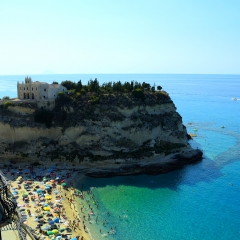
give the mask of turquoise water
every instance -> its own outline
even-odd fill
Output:
[[[91,195],[86,194],[86,198],[94,212],[89,221],[85,221],[94,239],[138,240],[147,239],[163,239],[220,240],[231,240],[240,239],[240,126],[239,122],[240,116],[240,101],[231,101],[232,97],[240,98],[240,75],[160,75],[156,74],[130,75],[85,75],[75,74],[73,75],[46,75],[32,76],[33,80],[45,81],[49,82],[69,79],[75,81],[98,77],[100,82],[117,81],[143,81],[162,86],[170,95],[183,119],[183,122],[187,127],[189,133],[194,133],[198,135],[189,143],[195,148],[201,148],[204,152],[204,159],[199,163],[187,166],[180,170],[163,175],[153,176],[142,175],[138,176],[97,179],[85,177],[83,181],[85,190],[92,188],[95,200],[91,199]],[[0,81],[10,82],[0,94],[9,95],[14,93],[8,86],[14,86],[13,81],[22,81],[25,76],[0,76]],[[84,201],[85,213],[90,211],[85,200]],[[107,221],[103,227],[103,220]],[[97,209],[96,198],[99,204]],[[195,127],[197,131],[193,132]],[[98,219],[96,224],[97,215]]]

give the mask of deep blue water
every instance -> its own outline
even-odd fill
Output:
[[[123,82],[134,80],[139,82],[143,81],[162,86],[170,95],[183,119],[189,133],[193,133],[195,127],[197,136],[190,142],[193,147],[202,149],[204,153],[204,159],[199,163],[187,166],[180,170],[163,175],[153,176],[140,175],[128,178],[124,177],[117,177],[104,179],[84,178],[84,188],[97,187],[92,190],[99,203],[98,210],[92,199],[90,202],[95,214],[91,219],[91,223],[86,225],[91,229],[92,236],[96,239],[139,240],[146,239],[161,240],[170,239],[213,240],[217,239],[226,240],[240,239],[240,123],[240,101],[231,101],[232,97],[240,98],[240,75],[169,75],[147,74],[106,75],[102,74],[87,75],[76,74],[72,75],[32,75],[32,79],[47,82],[68,80],[77,81],[81,79],[84,84],[91,78],[98,78],[100,83],[119,80]],[[5,87],[0,89],[0,97],[7,95],[12,97],[16,96],[15,86],[17,81],[23,81],[25,76],[0,76],[0,85]],[[111,229],[116,227],[115,234],[107,234]],[[104,227],[102,223],[103,219],[108,220]],[[98,223],[95,221],[98,214]]]

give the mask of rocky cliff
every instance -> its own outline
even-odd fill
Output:
[[[182,118],[178,113],[174,104],[166,92],[161,91],[153,93],[146,93],[144,98],[135,98],[129,94],[104,94],[96,96],[92,94],[87,94],[77,99],[71,100],[67,98],[57,100],[55,108],[51,111],[39,110],[34,102],[15,101],[8,107],[1,106],[0,111],[0,159],[3,163],[6,160],[11,160],[12,162],[25,161],[44,163],[55,162],[53,163],[66,162],[69,164],[86,166],[90,168],[93,173],[93,169],[97,167],[97,173],[101,165],[101,169],[114,165],[114,169],[119,173],[118,169],[126,165],[132,169],[139,170],[135,172],[149,172],[151,168],[150,159],[154,159],[154,169],[169,156],[171,157],[168,163],[179,158],[179,166],[192,161],[200,160],[202,155],[201,151],[194,150],[188,145],[188,141],[186,129],[182,122]],[[45,114],[47,113],[46,118],[50,116],[50,124],[47,128],[41,121],[37,121],[36,114]],[[141,164],[135,165],[141,161]]]

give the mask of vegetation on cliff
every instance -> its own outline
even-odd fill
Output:
[[[116,107],[125,108],[131,108],[138,105],[151,105],[167,103],[172,101],[169,96],[165,91],[161,91],[162,88],[159,86],[156,88],[160,90],[155,91],[155,87],[151,87],[150,84],[143,82],[142,84],[134,81],[122,83],[120,82],[113,82],[105,83],[100,86],[98,80],[90,80],[87,85],[82,85],[81,80],[77,83],[67,80],[61,83],[64,86],[68,89],[67,95],[60,93],[56,101],[56,105],[53,111],[54,113],[53,121],[56,126],[61,126],[65,127],[74,126],[80,122],[87,119],[96,120],[101,120],[103,115],[107,117],[112,121],[121,120],[122,116],[115,109]],[[95,110],[99,108],[99,112]]]

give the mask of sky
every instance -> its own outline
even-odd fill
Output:
[[[234,0],[109,0],[43,0],[39,1],[27,0],[0,0],[0,75],[35,74],[113,73],[145,73],[180,74],[240,74],[240,0]]]

